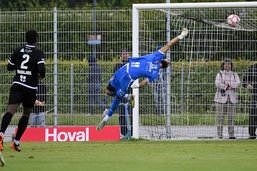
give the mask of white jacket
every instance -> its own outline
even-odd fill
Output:
[[[237,91],[236,89],[238,88],[240,84],[240,80],[238,74],[235,72],[231,71],[227,71],[223,70],[225,71],[221,71],[216,75],[215,84],[217,88],[217,89],[214,100],[216,102],[222,103],[226,103],[229,99],[231,103],[237,103],[238,101],[238,95],[236,91]],[[227,86],[228,85],[229,85],[229,89],[226,90]],[[222,89],[225,92],[223,93],[222,94]]]

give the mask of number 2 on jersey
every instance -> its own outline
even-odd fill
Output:
[[[26,66],[26,63],[29,61],[30,57],[28,54],[25,54],[22,56],[24,59],[21,64],[20,68],[25,70],[28,69],[28,66]],[[22,82],[26,82],[26,76],[22,75],[20,75],[20,81]]]
[[[20,68],[23,69],[28,69],[28,66],[26,66],[26,63],[29,61],[30,57],[28,54],[24,54],[22,57],[26,60],[22,61],[21,66]]]

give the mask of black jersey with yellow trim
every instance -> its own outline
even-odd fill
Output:
[[[42,79],[43,77],[44,79],[46,70],[45,69],[45,56],[44,52],[38,49],[33,45],[26,45],[24,46],[19,48],[15,50],[11,56],[8,61],[7,69],[10,71],[12,70],[16,70],[16,75],[15,75],[13,80],[13,84],[18,84],[26,87],[32,89],[37,89],[38,80],[39,74]]]

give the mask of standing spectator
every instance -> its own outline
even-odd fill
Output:
[[[22,104],[23,108],[23,113],[18,123],[18,128],[13,142],[10,147],[14,150],[19,152],[21,151],[20,144],[20,140],[27,127],[29,119],[30,114],[32,111],[36,97],[37,88],[39,79],[43,79],[45,76],[45,54],[40,50],[36,46],[38,38],[38,33],[34,30],[30,30],[26,32],[26,40],[27,44],[15,50],[11,56],[8,61],[7,70],[11,71],[15,71],[15,75],[10,89],[9,99],[7,111],[2,118],[0,134],[0,151],[3,151],[3,142],[4,134],[6,130],[10,123],[13,116],[16,112],[19,105]]]
[[[243,86],[251,91],[252,91],[252,95],[250,107],[249,116],[249,137],[250,135],[249,139],[256,139],[257,121],[257,64],[253,64],[248,70],[245,77],[243,79]]]
[[[229,139],[235,139],[234,130],[234,117],[236,110],[236,104],[238,101],[238,95],[236,91],[237,88],[239,87],[240,81],[238,74],[235,72],[233,72],[233,65],[231,60],[229,59],[225,59],[223,63],[221,65],[221,71],[216,75],[215,84],[217,88],[217,89],[214,100],[216,103],[217,126],[217,130],[218,138],[221,139],[223,138],[223,134],[224,118],[226,114],[228,118],[228,129]]]
[[[121,101],[121,104],[118,109],[119,117],[120,133],[124,138],[128,138],[126,136],[128,132],[128,127],[125,115],[127,111],[129,116],[130,122],[131,124],[132,122],[132,108],[127,99],[123,98]],[[128,49],[124,48],[121,52],[120,59],[119,63],[116,64],[113,69],[113,73],[115,73],[117,70],[128,62],[129,55]],[[129,94],[132,94],[132,90],[131,87],[128,91]],[[131,128],[131,135],[127,135],[129,136],[132,136],[132,126]]]
[[[37,92],[36,100],[34,105],[33,112],[31,114],[31,126],[34,127],[41,126],[39,127],[44,127],[45,125],[45,112],[46,94],[46,85],[41,81],[40,83],[39,81]]]
[[[89,64],[88,77],[87,76],[88,92],[88,103],[90,104],[89,108],[88,113],[93,114],[94,114],[98,111],[96,110],[100,105],[101,109],[105,109],[104,104],[104,103],[101,98],[101,93],[102,75],[102,70],[98,64],[95,56],[91,54],[87,59]]]

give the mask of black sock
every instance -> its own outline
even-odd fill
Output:
[[[2,119],[1,128],[0,132],[6,133],[5,132],[7,128],[10,123],[13,116],[10,112],[6,112],[8,113],[5,113]]]
[[[18,140],[18,142],[21,138],[27,127],[29,119],[30,118],[26,116],[22,116],[19,121],[18,126],[17,132],[16,133],[15,140]]]

